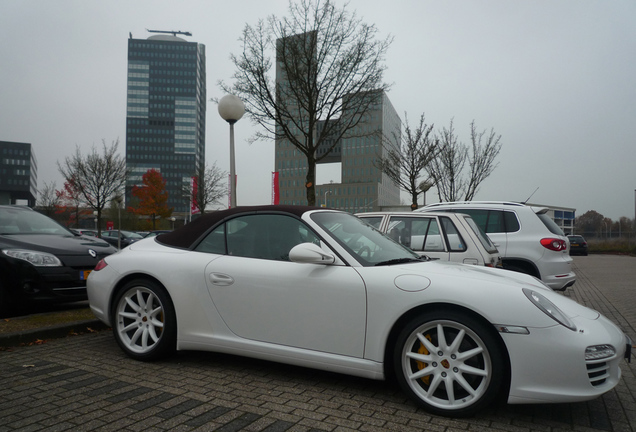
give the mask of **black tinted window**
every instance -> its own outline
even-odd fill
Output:
[[[507,232],[515,232],[520,230],[520,225],[516,215],[514,212],[505,211],[504,213],[505,225],[506,229],[504,230]]]
[[[294,218],[282,215],[248,215],[233,219],[214,230],[199,244],[195,250],[202,252],[225,254],[243,257],[276,260],[289,260],[289,251],[298,244],[308,242],[319,244],[319,238],[300,221]]]

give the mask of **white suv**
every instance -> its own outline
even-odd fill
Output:
[[[505,269],[526,273],[541,279],[544,283],[556,290],[564,290],[575,283],[576,276],[572,269],[572,259],[569,254],[569,242],[562,231],[547,214],[548,208],[533,207],[511,202],[451,202],[432,204],[417,210],[418,212],[441,211],[469,214],[486,233],[494,243],[502,257],[503,265]]]

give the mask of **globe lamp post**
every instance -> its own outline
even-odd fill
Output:
[[[243,115],[245,111],[245,107],[241,99],[234,95],[227,95],[220,99],[218,106],[218,112],[223,119],[229,123],[230,127],[230,207],[232,208],[236,207],[236,173],[235,162],[234,139],[234,125]]]

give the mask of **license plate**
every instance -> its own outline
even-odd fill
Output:
[[[571,243],[571,247],[572,246],[576,247],[580,245],[577,243]]]
[[[92,270],[83,270],[85,271],[80,271],[80,280],[87,280],[88,277]]]

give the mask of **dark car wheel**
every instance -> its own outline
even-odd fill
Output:
[[[128,356],[138,360],[150,361],[166,357],[174,352],[176,345],[177,324],[175,311],[172,302],[164,288],[151,280],[138,279],[127,283],[118,293],[113,304],[112,319],[116,341]]]
[[[393,360],[395,375],[402,389],[426,410],[437,415],[457,417],[470,416],[494,401],[502,386],[505,369],[504,356],[495,335],[476,319],[458,312],[441,310],[419,316],[406,325],[398,337]]]

